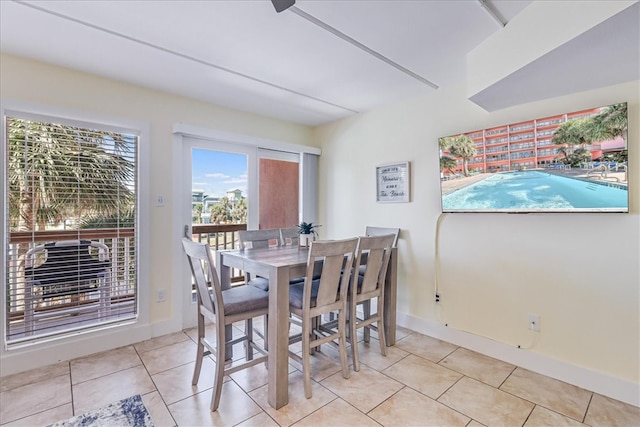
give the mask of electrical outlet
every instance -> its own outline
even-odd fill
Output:
[[[441,297],[440,293],[436,293],[435,296],[435,302],[438,303],[441,301]]]
[[[157,302],[164,302],[165,300],[165,289],[159,289],[157,292]]]
[[[529,314],[528,317],[528,329],[534,331],[539,332],[540,330],[540,316],[537,314]]]

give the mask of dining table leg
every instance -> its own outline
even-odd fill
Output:
[[[269,346],[268,369],[268,402],[273,408],[278,409],[288,404],[288,374],[289,352],[289,266],[276,267],[270,268],[269,281],[269,294],[268,341]]]
[[[397,296],[397,279],[398,259],[397,248],[392,248],[391,255],[387,271],[385,291],[384,302],[385,305],[384,316],[385,337],[387,346],[391,346],[395,345],[396,339],[396,334]]]

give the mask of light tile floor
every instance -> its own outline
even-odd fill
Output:
[[[387,357],[380,356],[378,342],[373,338],[369,344],[360,341],[361,369],[346,380],[342,376],[337,351],[327,345],[312,357],[313,398],[305,400],[301,372],[295,362],[290,364],[290,404],[276,411],[267,404],[267,373],[264,365],[258,365],[225,378],[219,410],[213,413],[209,411],[214,363],[211,359],[205,360],[198,386],[191,386],[191,379],[195,357],[195,330],[191,329],[101,353],[2,378],[0,382],[0,425],[37,426],[62,420],[135,394],[141,394],[155,424],[161,426],[475,426],[487,425],[536,427],[541,426],[640,426],[640,409],[445,342],[404,329],[399,329],[397,345],[389,348]]]

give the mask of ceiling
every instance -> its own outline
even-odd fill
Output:
[[[0,5],[0,47],[2,51],[130,83],[237,109],[306,125],[317,125],[367,111],[400,99],[431,92],[466,80],[466,54],[502,27],[497,21],[508,22],[530,4],[529,0],[399,1],[342,1],[298,0],[293,8],[277,13],[270,1],[28,1],[20,2],[1,0]]]

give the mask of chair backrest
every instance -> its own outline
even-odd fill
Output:
[[[297,228],[281,228],[280,231],[281,246],[298,246],[299,242],[299,234]]]
[[[383,235],[393,234],[395,238],[394,237],[393,247],[397,247],[398,238],[399,238],[400,229],[398,228],[375,227],[371,226],[366,226],[365,232],[365,236],[385,236]]]
[[[215,268],[212,254],[209,245],[195,242],[187,238],[183,238],[182,242],[184,250],[187,256],[196,285],[198,304],[199,309],[203,309],[212,315],[224,316],[224,309],[222,297],[222,292],[218,276]],[[211,292],[207,285],[211,282]]]
[[[345,301],[349,285],[350,275],[346,274],[342,274],[343,269],[350,270],[353,266],[355,251],[357,247],[358,239],[353,237],[352,239],[325,241],[314,241],[311,245],[308,257],[303,300],[303,308],[309,309],[311,296],[307,294],[311,289],[310,283],[312,282],[317,260],[322,262],[322,268],[319,287],[316,302],[316,309],[334,304],[339,301]]]
[[[393,233],[382,236],[364,236],[359,238],[355,265],[359,266],[364,255],[367,258],[366,265],[362,280],[362,284],[359,286],[352,285],[354,292],[365,293],[383,289],[392,248],[396,237]]]
[[[267,248],[281,245],[280,240],[280,229],[263,229],[261,230],[241,230],[238,232],[240,249],[261,248]]]

